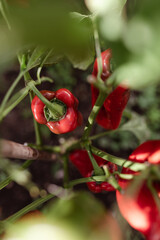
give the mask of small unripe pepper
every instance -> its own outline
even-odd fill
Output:
[[[98,114],[96,120],[98,124],[108,130],[112,130],[118,128],[119,125],[121,120],[122,115],[124,108],[125,108],[130,96],[130,92],[128,88],[121,86],[119,86],[109,94],[105,100],[103,105]],[[102,52],[101,56],[102,58],[102,70],[101,79],[105,82],[110,75],[111,75],[110,66],[110,60],[112,56],[112,54],[111,49],[107,49],[106,51]],[[99,90],[93,85],[91,85],[92,99],[92,106],[94,106],[99,94]],[[97,60],[96,58],[94,65],[92,75],[97,78],[98,71],[98,67]]]
[[[59,118],[55,117],[40,99],[39,99],[36,95],[32,101],[31,106],[31,107],[34,117],[37,122],[41,124],[45,124],[53,133],[58,134],[66,133],[72,131],[78,126],[82,124],[82,118],[83,120],[81,113],[77,110],[78,106],[78,99],[67,89],[62,88],[62,89],[57,90],[56,92],[52,91],[44,90],[41,91],[41,94],[53,104],[53,107],[61,107],[62,114]]]
[[[69,158],[72,163],[79,171],[83,177],[92,177],[94,172],[93,167],[87,152],[86,150],[76,150],[71,153],[70,152]],[[90,190],[91,191],[95,193],[99,193],[103,191],[114,191],[115,189],[112,185],[107,182],[99,182],[101,183],[95,182],[88,182],[87,185]],[[100,157],[93,154],[94,157],[97,163],[100,167],[103,167],[105,165],[107,166],[110,173],[117,171],[117,165],[114,164],[106,161],[101,158]]]
[[[119,179],[119,184],[123,190],[121,194],[118,190],[116,193],[117,201],[120,211],[123,216],[128,222],[132,227],[144,234],[147,240],[160,240],[160,213],[153,196],[147,184],[146,180],[136,189],[134,194],[130,194],[128,190],[130,186],[131,182],[127,180]],[[151,163],[151,164],[160,163],[160,140],[151,140],[153,141],[148,141],[142,144],[136,149],[133,152],[129,157],[130,161],[143,163],[147,161]],[[153,187],[154,187],[157,195],[160,199],[160,181],[156,179],[153,183]],[[128,174],[140,174],[133,171],[125,168],[123,168],[121,173]]]

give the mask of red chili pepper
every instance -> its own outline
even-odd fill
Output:
[[[160,140],[149,140],[151,141],[147,141],[142,144],[130,155],[129,160],[131,160],[135,162],[142,162],[147,161],[152,164],[159,164],[160,162]]]
[[[69,156],[70,161],[73,163],[73,164],[79,171],[83,177],[91,177],[93,174],[93,167],[87,152],[86,150],[74,150]],[[103,191],[114,191],[115,189],[114,187],[107,182],[103,182],[97,183],[99,182],[88,182],[87,184],[89,189],[93,192],[95,193],[99,193]],[[98,165],[101,167],[105,165],[106,165],[111,173],[117,171],[117,166],[114,164],[106,161],[101,158],[100,157],[93,154],[94,157]]]
[[[41,91],[41,93],[45,98],[54,103],[59,105],[63,105],[65,110],[64,114],[60,119],[56,120],[52,119],[52,116],[49,115],[48,108],[47,109],[45,105],[36,95],[32,101],[31,107],[34,117],[37,122],[41,124],[45,124],[53,133],[58,134],[66,133],[72,131],[78,126],[82,124],[82,118],[83,120],[81,113],[77,110],[78,104],[79,103],[77,99],[69,90],[62,88],[55,92],[46,90]],[[52,120],[50,120],[46,119],[48,118]]]
[[[96,119],[97,123],[106,129],[110,129],[110,130],[118,128],[119,125],[121,120],[122,115],[124,108],[125,108],[130,96],[130,92],[129,89],[121,86],[118,86],[114,91],[110,93],[104,102],[104,103],[98,114]],[[111,75],[110,68],[110,60],[112,55],[111,50],[112,49],[107,49],[106,51],[102,52],[101,57],[102,55],[102,72],[101,77],[103,81],[107,80],[107,78]],[[93,85],[91,85],[92,99],[92,107],[93,107],[97,99],[99,94],[99,90]],[[92,75],[97,78],[98,68],[97,64],[97,60],[96,58],[94,65]]]
[[[146,179],[140,187],[139,185],[135,193],[131,195],[128,190],[131,183],[131,181],[124,180],[120,179],[119,183],[123,190],[122,194],[118,191],[116,192],[117,202],[122,215],[128,222],[131,226],[145,235],[148,240],[160,240],[160,213],[153,196],[149,188],[148,189]],[[152,141],[148,141],[142,144],[129,156],[129,160],[135,162],[139,162],[143,163],[143,162],[147,161],[154,164],[160,162],[160,140],[154,140]],[[160,181],[157,180],[152,183],[156,191],[157,196],[160,198]],[[122,173],[129,174],[129,173],[136,174],[140,174],[125,168],[123,168]]]

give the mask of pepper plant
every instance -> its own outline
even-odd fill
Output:
[[[116,192],[118,206],[122,214],[129,224],[145,236],[149,240],[158,240],[160,225],[159,177],[160,147],[159,140],[148,140],[153,137],[147,127],[145,119],[132,111],[128,111],[126,107],[132,97],[133,90],[142,90],[153,84],[158,84],[160,73],[158,62],[160,58],[158,38],[160,34],[156,27],[160,21],[157,11],[159,4],[158,0],[153,3],[151,9],[149,0],[143,4],[135,1],[109,1],[87,0],[80,5],[77,0],[77,5],[71,6],[64,1],[19,1],[10,1],[0,0],[1,19],[0,32],[4,38],[0,42],[4,44],[4,49],[0,49],[1,67],[16,57],[19,64],[19,73],[3,97],[0,107],[0,121],[2,125],[5,119],[29,95],[30,101],[29,111],[32,111],[36,142],[32,142],[25,145],[7,140],[1,139],[1,160],[0,167],[7,176],[0,183],[1,190],[14,181],[27,189],[32,197],[37,199],[11,216],[1,221],[1,233],[6,233],[10,225],[29,212],[36,209],[54,197],[62,198],[65,203],[67,197],[71,202],[74,198],[74,186],[79,184],[86,183],[90,192],[105,194],[111,191]],[[72,63],[73,67],[88,72],[89,76],[85,80],[91,92],[91,98],[87,101],[93,106],[86,121],[79,109],[81,100],[67,88],[54,89],[54,80],[46,74],[41,76],[49,66],[54,69],[56,63],[61,62],[64,58]],[[59,160],[63,161],[63,185],[59,186],[55,185],[52,190],[38,188],[31,178],[29,168],[33,160],[42,161],[54,161]],[[113,136],[117,133],[123,133],[127,131],[131,132],[141,144],[129,157],[124,158],[120,155],[110,154],[106,146],[105,151],[95,144],[101,138]],[[45,145],[41,129],[48,127],[55,139],[59,135],[65,136],[63,143],[58,145]],[[83,177],[71,179],[69,168],[77,169]],[[82,129],[80,138],[67,139],[68,133],[74,134],[78,129]],[[40,90],[45,82],[49,82],[52,89]],[[26,161],[21,165],[8,159],[24,159]],[[135,220],[134,209],[142,218],[142,223]],[[65,214],[65,210],[56,214],[58,219]],[[24,80],[24,87],[19,90],[16,90]],[[53,32],[47,27],[52,24]],[[152,17],[148,18],[148,10]],[[145,213],[148,206],[149,213]],[[82,82],[77,82],[79,87]],[[148,201],[144,201],[148,196]],[[93,240],[93,235],[89,235]],[[141,208],[138,213],[139,205]],[[79,12],[74,10],[78,8]]]

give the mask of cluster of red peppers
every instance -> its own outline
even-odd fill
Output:
[[[123,216],[132,227],[139,231],[145,236],[147,240],[160,240],[160,210],[157,205],[154,198],[152,193],[147,184],[147,180],[143,181],[143,183],[136,189],[134,193],[129,192],[132,180],[117,178],[122,191],[116,190],[116,195],[117,201],[120,211]],[[129,157],[128,160],[135,162],[142,163],[147,162],[151,164],[160,164],[160,140],[151,140],[153,141],[148,141],[142,144],[136,149],[133,152]],[[91,163],[90,159],[86,150],[76,150],[71,153],[70,154],[69,158],[72,163],[79,171],[83,177],[91,177],[94,173],[93,167]],[[116,189],[107,182],[88,182],[87,185],[91,192],[98,193],[104,191],[113,191]],[[100,167],[107,166],[111,174],[117,170],[117,166],[114,164],[104,160],[101,158],[93,154],[96,161]],[[155,192],[160,201],[160,184],[159,180],[154,180],[153,185]],[[123,167],[122,172],[124,174],[131,174],[136,175],[140,172],[135,172],[129,169]]]
[[[81,113],[77,110],[78,106],[79,103],[77,98],[67,89],[62,88],[56,91],[57,92],[45,90],[41,91],[41,93],[45,98],[51,102],[52,102],[53,106],[56,104],[56,105],[63,106],[64,111],[62,115],[59,119],[54,119],[53,115],[51,114],[49,110],[41,100],[40,100],[36,95],[32,101],[31,107],[34,117],[37,122],[41,124],[45,124],[53,133],[57,134],[61,134],[69,132],[74,130],[78,126],[82,124],[82,122],[83,118]]]
[[[52,132],[56,134],[60,134],[69,132],[74,130],[78,126],[82,124],[82,117],[81,113],[77,110],[78,106],[78,101],[76,97],[68,90],[62,88],[55,92],[46,90],[41,91],[41,94],[55,105],[63,106],[64,112],[60,118],[55,119],[49,110],[41,100],[36,96],[34,98],[32,102],[31,108],[35,119],[38,123],[47,125]],[[105,100],[98,114],[96,119],[97,123],[106,129],[111,130],[118,128],[122,115],[124,109],[128,101],[130,94],[129,89],[121,86],[119,86],[111,92]],[[102,52],[101,56],[102,58],[102,72],[101,77],[104,82],[111,75],[110,66],[110,60],[112,55],[111,53],[111,49],[107,49],[106,51]],[[95,103],[99,94],[99,90],[91,84],[92,100],[92,107]],[[94,64],[92,75],[96,78],[98,73],[97,58]]]
[[[160,212],[153,196],[153,195],[148,187],[146,179],[139,187],[134,195],[129,194],[129,187],[132,181],[130,180],[124,180],[117,177],[118,182],[123,191],[116,190],[117,203],[122,214],[131,226],[142,233],[149,240],[160,240]],[[34,117],[38,123],[47,125],[48,128],[53,132],[57,134],[66,133],[72,131],[78,126],[82,124],[82,114],[77,110],[78,106],[78,100],[68,89],[60,89],[56,92],[44,90],[40,93],[47,99],[55,105],[63,106],[64,111],[62,115],[59,119],[55,119],[50,111],[40,99],[36,95],[34,98],[31,106]],[[109,94],[105,100],[96,118],[97,123],[108,130],[114,130],[119,126],[124,108],[125,108],[129,98],[130,92],[128,88],[123,86],[119,86]],[[142,163],[147,162],[150,164],[160,164],[160,140],[155,140],[151,141],[148,141],[140,145],[129,157],[130,161]],[[72,163],[79,171],[84,178],[94,176],[94,171],[92,163],[86,150],[78,149],[69,154],[69,158]],[[110,67],[111,49],[108,49],[102,53],[102,71],[101,78],[104,82],[110,77],[111,73]],[[114,191],[115,189],[109,182],[94,182],[87,182],[88,187],[92,192],[97,193],[104,191]],[[118,170],[116,165],[105,160],[93,154],[93,156],[99,167],[103,167],[106,166],[111,174]],[[99,94],[99,90],[93,85],[91,85],[92,99],[92,106],[94,106]],[[153,186],[158,197],[160,198],[160,186],[159,181],[155,180]],[[96,78],[98,73],[97,58],[94,64],[92,75]],[[138,173],[125,168],[123,168],[121,173],[137,175]]]
[[[123,111],[128,101],[130,95],[130,91],[126,87],[119,86],[109,94],[105,100],[97,116],[96,120],[98,124],[105,128],[109,130],[115,129],[119,126]],[[70,154],[70,160],[75,166],[79,171],[83,177],[88,177],[92,176],[93,172],[93,167],[89,157],[86,150],[76,150]],[[101,78],[104,82],[111,75],[110,66],[110,60],[112,56],[111,49],[107,49],[106,51],[102,52],[101,56],[102,60],[102,71]],[[116,189],[107,182],[98,183],[96,182],[88,182],[87,184],[89,189],[93,192],[97,193],[103,191],[113,191]],[[100,167],[105,166],[106,164],[111,174],[117,170],[117,166],[113,163],[107,162],[101,158],[95,155],[93,155],[96,161]],[[94,106],[99,94],[99,90],[91,84],[92,98],[92,106]],[[98,69],[97,58],[94,64],[92,75],[96,78],[98,73]]]
[[[117,129],[120,123],[123,111],[124,110],[126,106],[130,96],[130,92],[128,88],[121,86],[119,86],[111,92],[107,97],[104,102],[103,105],[98,114],[96,120],[98,124],[108,130],[112,130]],[[101,56],[102,60],[102,71],[101,78],[104,82],[105,81],[109,78],[111,74],[110,67],[110,60],[112,56],[112,54],[111,49],[107,49],[106,51],[102,52]],[[91,85],[92,99],[92,106],[94,106],[99,94],[99,90],[93,85]],[[92,74],[96,79],[98,72],[98,67],[97,60],[96,58],[94,65]]]

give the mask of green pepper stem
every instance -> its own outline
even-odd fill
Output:
[[[5,108],[2,112],[0,116],[0,121],[2,121],[7,115],[7,114],[15,108],[27,95],[30,90],[28,87],[26,87],[22,89],[13,95],[9,101],[8,100],[7,104],[4,104]],[[39,81],[37,81],[33,83],[36,85],[39,84]],[[48,79],[43,79],[41,80],[45,81]]]
[[[42,144],[42,139],[40,130],[40,126],[37,121],[36,121],[34,117],[33,118],[35,133],[36,141],[36,145],[41,146]],[[30,102],[32,102],[34,95],[33,97],[33,93],[31,90],[29,94],[30,98]]]
[[[108,92],[101,89],[98,90],[100,90],[99,95],[95,104],[93,107],[91,112],[89,116],[87,124],[84,130],[84,133],[82,137],[82,141],[88,139],[89,136],[93,125],[97,115],[106,98],[108,94]],[[97,78],[97,82],[101,85],[102,83],[105,87],[103,80],[102,82],[101,76],[103,69],[102,59],[101,54],[101,50],[99,41],[99,37],[96,24],[96,16],[94,16],[91,18],[92,20],[94,32],[95,46],[97,58],[98,68]]]
[[[56,146],[55,144],[55,146],[51,146],[47,145],[39,146],[36,144],[29,143],[28,146],[34,148],[35,149],[49,151],[47,152],[61,153],[61,147],[60,146]]]
[[[27,213],[31,211],[36,209],[37,207],[41,205],[47,201],[48,201],[54,197],[54,195],[52,194],[48,194],[47,196],[40,198],[36,200],[30,204],[26,206],[22,209],[14,214],[10,217],[3,221],[2,221],[7,228],[8,224],[13,223],[21,217]]]
[[[24,90],[20,92],[23,94],[19,96],[15,102],[14,102],[10,105],[1,113],[0,117],[0,121],[2,121],[5,116],[14,108],[26,97],[29,91],[28,89],[22,89]]]
[[[82,178],[70,181],[67,186],[70,188],[78,184],[90,182],[101,182],[106,181],[106,176],[94,176],[92,177]]]
[[[95,43],[95,47],[97,59],[98,67],[98,71],[97,78],[98,82],[102,83],[104,81],[101,78],[101,76],[103,69],[102,59],[101,54],[101,50],[99,40],[99,35],[97,29],[96,20],[96,16],[94,16],[90,19],[92,19],[94,34]]]
[[[35,86],[33,82],[34,81],[30,81],[28,84],[29,87],[38,97],[46,106],[50,111],[50,113],[54,116],[55,116],[60,119],[63,117],[62,114],[62,106],[58,105],[60,106],[57,105],[56,107],[52,106],[54,105],[44,97]]]
[[[52,103],[45,98],[35,86],[35,81],[33,81],[28,71],[24,73],[24,75],[25,81],[29,87],[39,98],[46,106],[44,107],[46,108],[45,113],[47,112],[49,116],[48,118],[52,118],[58,121],[60,119],[64,116],[66,111],[65,104],[60,104]],[[20,60],[20,56],[19,59],[21,65],[22,63],[25,68],[25,58],[24,61],[22,61]],[[47,121],[50,121],[50,119],[47,119]],[[21,59],[23,60],[23,58]],[[46,117],[46,114],[45,115]]]
[[[1,104],[0,109],[0,110],[1,115],[3,111],[10,96],[18,83],[22,77],[24,73],[25,72],[20,72],[19,74],[9,89],[4,98]]]
[[[42,139],[39,125],[33,116],[34,127],[35,131],[36,143],[39,147],[40,146],[42,145]],[[21,56],[19,53],[18,57],[21,69],[24,70],[22,69],[26,69],[26,56],[24,55]],[[31,77],[28,71],[24,74],[24,77],[26,85],[27,85],[29,81],[31,81],[32,78]],[[32,102],[34,95],[32,91],[29,92],[30,102]]]
[[[128,168],[134,171],[141,171],[147,169],[147,165],[144,163],[138,163],[134,162],[124,159],[117,157],[100,150],[95,147],[91,145],[91,149],[92,153],[93,153],[98,156],[102,158],[107,161],[114,163],[119,166],[124,166],[122,167]]]
[[[94,170],[94,175],[99,176],[100,175],[104,175],[104,172],[101,168],[101,166],[100,168],[96,161],[91,152],[90,147],[87,143],[85,146],[85,147],[89,156],[91,162]]]
[[[82,137],[82,141],[86,141],[84,140],[88,139],[89,136],[93,125],[96,118],[100,109],[104,102],[107,96],[107,93],[105,93],[101,91],[100,91],[99,95],[94,106],[93,107],[91,112],[88,118],[88,121],[86,126],[84,130],[84,133]]]
[[[54,121],[59,121],[64,115],[65,117],[66,111],[66,106],[63,102],[58,99],[55,98],[50,101],[51,102],[54,109],[58,112],[59,112],[59,115],[55,114],[55,112],[51,111],[46,105],[44,108],[44,114],[47,121],[47,122]]]
[[[45,57],[39,67],[37,71],[37,79],[39,80],[42,78],[40,76],[42,68],[44,64],[50,55],[52,54],[53,50],[52,48]]]
[[[89,140],[95,140],[99,138],[103,137],[111,133],[116,132],[119,130],[117,129],[115,130],[110,130],[97,134],[90,137],[89,136]]]
[[[116,189],[120,191],[121,191],[121,188],[118,183],[114,175],[110,173],[109,169],[108,169],[107,165],[104,165],[103,168],[106,178],[108,183],[110,184]]]

